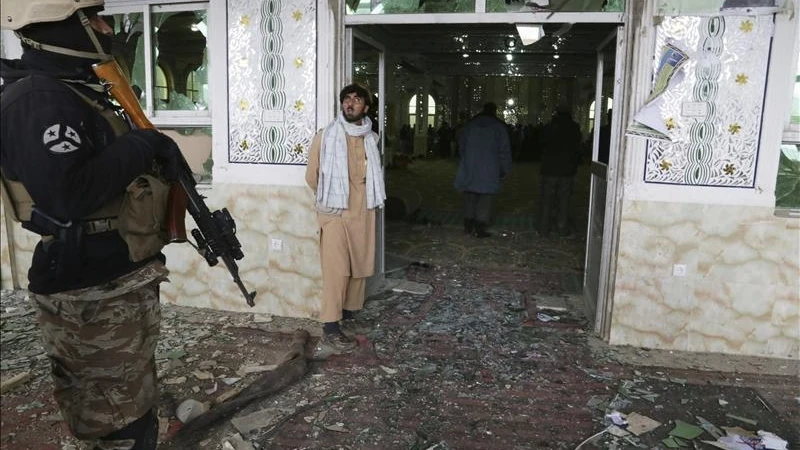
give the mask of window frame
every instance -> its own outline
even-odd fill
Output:
[[[212,9],[210,0],[178,1],[165,1],[143,0],[136,1],[122,0],[117,1],[108,0],[101,15],[108,15],[132,13],[142,14],[143,25],[143,43],[145,71],[145,86],[143,90],[147,93],[143,109],[145,114],[156,127],[171,128],[208,127],[213,129],[212,96],[213,89],[209,89],[209,97],[207,101],[207,109],[194,111],[188,110],[156,110],[153,99],[155,83],[154,68],[156,63],[153,48],[153,25],[151,19],[152,14],[173,12],[205,10],[207,15],[207,21],[211,22]],[[212,39],[210,31],[207,36],[206,50],[209,54],[208,59],[209,85],[211,85],[211,75],[212,67],[219,58],[213,56]]]
[[[207,105],[206,111],[155,111],[151,108],[144,112],[155,126],[163,130],[185,128],[207,128],[211,130],[211,159],[214,164],[210,174],[211,178],[199,180],[198,189],[211,190],[215,184],[236,182],[238,178],[225,177],[229,155],[228,83],[227,26],[227,1],[193,0],[106,0],[103,14],[112,14],[132,12],[141,12],[147,21],[147,32],[144,37],[149,41],[144,45],[147,52],[152,52],[150,17],[151,8],[156,7],[156,12],[164,12],[168,7],[197,10],[194,5],[203,4],[206,12],[207,32],[206,36],[207,68],[207,82],[209,86],[219,86],[215,89],[208,88]],[[146,76],[153,77],[154,73],[151,68],[145,67]],[[152,56],[144,58],[147,65],[154,62]]]
[[[435,125],[436,117],[436,100],[430,93],[425,97],[428,101],[427,105],[422,106],[418,97],[418,94],[415,94],[408,100],[407,115],[409,119],[409,124],[413,127],[416,123],[416,118],[420,113],[420,107],[426,111],[422,114],[427,120],[427,125]]]
[[[602,112],[600,119],[600,125],[603,126],[603,119],[607,114],[608,111],[613,109],[613,97],[603,95],[602,97],[604,105],[600,105],[606,107]],[[595,124],[596,112],[596,100],[593,98],[589,106],[588,115],[588,119],[590,128],[594,128]]]
[[[790,106],[782,136],[782,143],[787,144],[800,144],[800,123],[792,123],[791,120],[791,106]],[[800,49],[797,49],[795,53],[796,62],[795,63],[797,72],[795,76],[795,80],[792,87],[794,93],[795,86],[800,83]],[[792,98],[794,102],[794,94]]]
[[[795,16],[793,33],[794,37],[791,45],[787,45],[791,51],[791,59],[789,67],[793,68],[788,72],[792,75],[786,77],[787,86],[792,93],[788,100],[783,117],[781,138],[778,151],[776,157],[778,160],[776,163],[775,184],[776,188],[780,171],[780,159],[782,155],[782,147],[785,145],[800,145],[800,123],[791,123],[792,107],[796,86],[800,81],[800,26]],[[800,219],[800,204],[792,206],[778,206],[776,203],[774,211],[775,216],[797,219]]]

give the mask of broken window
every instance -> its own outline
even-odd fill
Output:
[[[208,183],[211,179],[211,155],[212,143],[208,77],[209,63],[208,38],[208,2],[169,4],[143,0],[120,2],[108,1],[103,15],[113,30],[113,53],[123,72],[128,78],[147,117],[163,132],[176,140],[199,181]]]
[[[775,192],[776,206],[779,210],[779,214],[791,217],[800,217],[800,51],[798,51],[795,75],[795,79],[790,117],[784,131],[782,140]]]

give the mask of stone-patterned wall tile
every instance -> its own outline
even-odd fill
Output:
[[[779,267],[779,284],[793,287],[796,291],[800,291],[800,220],[794,219],[783,219],[783,223],[785,227],[780,233],[783,238],[781,247],[782,251],[782,255]]]
[[[769,341],[768,346],[770,353],[775,355],[793,358],[800,359],[800,287],[796,286],[777,286],[775,291],[774,302],[772,309],[771,316],[772,320],[770,325],[776,328],[780,331],[779,335]]]
[[[237,236],[246,257],[238,262],[240,276],[247,288],[258,292],[254,309],[249,307],[222,262],[213,268],[188,244],[171,244],[164,249],[170,274],[168,282],[161,285],[162,301],[187,306],[263,313],[297,317],[315,317],[318,313],[321,284],[318,225],[317,219],[312,207],[313,195],[307,187],[234,185],[220,184],[202,192],[211,211],[224,207],[228,209],[237,224]],[[38,237],[15,224],[13,231],[16,240],[14,249],[22,288],[27,286],[27,272]],[[272,251],[270,243],[273,238],[282,240],[282,252]],[[3,288],[11,288],[11,276],[3,270]],[[187,215],[187,231],[195,227],[193,219]],[[3,268],[11,266],[7,256],[3,256]],[[3,255],[10,254],[3,246]],[[5,247],[7,239],[0,239]]]
[[[709,280],[695,282],[694,296],[697,300],[690,328],[689,350],[703,352],[739,353],[747,343],[749,348],[759,347],[763,355],[766,350],[769,339],[779,334],[778,328],[771,326],[772,318],[772,306],[775,300],[775,286],[738,283],[728,283]]]
[[[275,314],[286,316],[301,317],[317,317],[319,312],[321,287],[321,273],[319,255],[312,256],[306,255],[282,255],[278,258],[271,258],[269,262],[269,270],[272,279],[279,282],[280,289],[272,293],[279,299]]]
[[[163,301],[180,305],[205,308],[213,308],[215,303],[212,298],[208,284],[211,275],[223,270],[227,276],[227,271],[221,267],[209,267],[205,260],[192,248],[185,244],[171,244],[163,249],[167,262],[167,267],[170,271],[169,282],[161,284],[161,297]]]
[[[188,306],[199,306],[226,310],[255,312],[297,317],[313,317],[317,313],[321,283],[321,273],[319,268],[318,223],[312,207],[311,192],[305,187],[235,185],[217,185],[205,194],[210,208],[227,207],[237,224],[237,234],[246,258],[238,262],[241,277],[247,289],[258,291],[255,308],[249,307],[228,273],[222,266],[209,268],[203,259],[188,246],[169,246],[166,250],[172,286],[163,288],[165,301]],[[283,245],[281,251],[272,250],[271,239],[279,239]],[[189,219],[187,228],[194,226]]]
[[[703,213],[701,209],[687,208],[683,204],[652,202],[631,202],[631,207],[624,211],[620,234],[624,237],[619,248],[619,256],[617,270],[620,276],[652,276],[656,278],[664,278],[672,276],[672,265],[678,263],[687,265],[687,273],[692,274],[696,272],[697,250],[700,234],[697,228]]]
[[[770,208],[707,206],[700,227],[705,233],[699,243],[697,274],[703,278],[731,282],[766,284],[780,284],[784,282],[791,282],[782,275],[782,268],[788,250],[799,241],[786,231],[784,220],[773,216]]]
[[[785,357],[796,354],[800,341],[800,287],[799,283],[800,237],[798,221],[775,217],[772,208],[764,207],[682,204],[637,201],[624,204],[611,330],[612,343],[652,346],[662,348]],[[685,304],[697,306],[689,313],[683,313],[687,328],[676,331],[674,325],[652,320],[653,313],[662,314],[675,308],[673,286],[663,280],[688,286]],[[672,277],[671,271],[674,264],[687,264],[686,278]]]
[[[690,288],[685,279],[681,280],[646,278],[618,278],[615,287],[614,307],[613,305],[610,343],[617,345],[634,345],[652,348],[685,349],[687,345],[688,329],[695,301],[689,295]]]
[[[785,327],[800,337],[800,288],[789,286],[777,286],[775,296],[775,301],[772,308],[772,323],[781,327]]]
[[[5,207],[4,202],[0,201],[0,285],[2,288],[13,287],[13,277],[11,271],[11,259],[8,235],[8,232],[6,226]]]
[[[31,264],[35,247],[40,240],[40,236],[25,229],[18,223],[14,222],[12,225],[12,234],[15,241],[13,251],[16,263],[17,275],[19,282],[22,288],[27,288],[28,282],[28,270]],[[5,239],[4,235],[0,239]]]

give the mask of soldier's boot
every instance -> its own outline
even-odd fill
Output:
[[[151,409],[148,413],[121,429],[113,432],[97,440],[93,450],[154,450],[157,448],[158,432],[158,419],[155,411]]]

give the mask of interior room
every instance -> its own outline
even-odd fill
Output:
[[[352,79],[366,85],[384,100],[384,139],[387,192],[385,251],[387,273],[412,261],[546,271],[569,292],[580,293],[584,275],[592,161],[599,160],[593,133],[597,117],[601,127],[608,125],[612,103],[617,25],[580,23],[576,24],[449,24],[427,25],[366,25],[353,27]],[[458,169],[458,138],[461,127],[489,101],[498,104],[498,116],[509,128],[513,162],[512,171],[503,182],[502,191],[495,197],[489,238],[480,239],[464,232],[462,194],[452,186]],[[544,236],[539,234],[541,146],[538,137],[559,106],[569,105],[571,117],[579,124],[582,136],[581,158],[570,203],[569,232]],[[380,92],[379,74],[381,50],[385,75],[385,92]],[[604,64],[598,83],[598,53],[602,53]],[[601,108],[595,108],[599,86]]]

